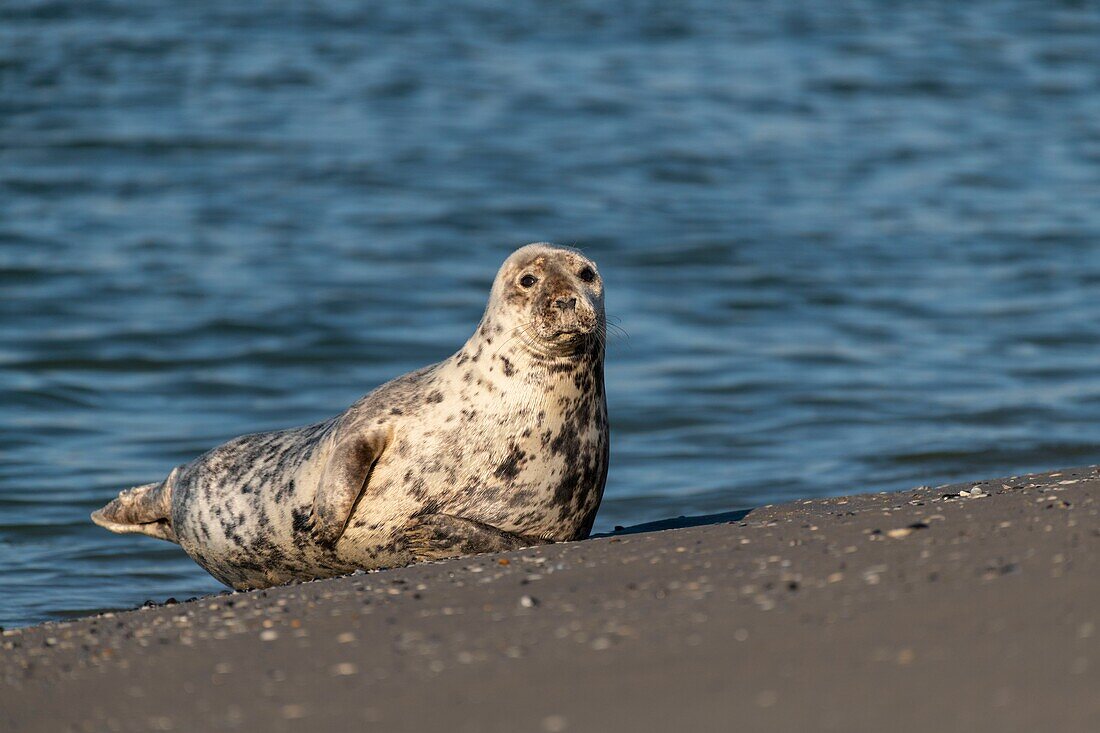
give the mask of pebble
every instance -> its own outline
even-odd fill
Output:
[[[521,607],[528,608],[532,608],[538,605],[539,601],[532,596],[528,595],[524,595],[519,599],[519,603]]]
[[[282,705],[280,712],[281,716],[286,719],[300,719],[305,717],[306,713],[305,707],[303,705],[295,704]]]
[[[563,715],[550,715],[542,719],[542,728],[549,733],[560,733],[568,728],[568,721]]]
[[[773,690],[762,690],[756,697],[756,701],[757,705],[764,708],[768,708],[774,706],[778,700],[778,693]]]

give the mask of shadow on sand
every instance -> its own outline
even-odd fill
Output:
[[[707,515],[691,516],[681,516],[676,518],[664,519],[626,527],[616,527],[614,531],[591,535],[592,538],[610,537],[672,529],[677,529],[741,521],[746,516],[750,513],[751,509],[747,509]]]

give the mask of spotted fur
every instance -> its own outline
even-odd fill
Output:
[[[337,417],[311,426],[239,437],[174,470],[165,481],[128,490],[92,516],[95,522],[117,532],[139,532],[176,542],[217,579],[237,589],[255,588],[437,558],[587,537],[603,492],[608,465],[609,435],[603,376],[605,326],[602,283],[592,262],[577,250],[540,243],[520,248],[507,259],[496,276],[486,312],[472,337],[449,359],[402,376],[375,389]]]

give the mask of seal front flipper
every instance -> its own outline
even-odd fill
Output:
[[[449,558],[478,553],[500,552],[548,543],[551,541],[538,537],[509,532],[478,521],[446,514],[427,514],[416,518],[406,526],[403,535],[405,545],[417,562],[422,561]]]
[[[163,482],[142,485],[120,492],[117,498],[108,503],[105,507],[92,513],[91,518],[94,523],[116,533],[139,533],[172,542],[179,543],[171,523],[171,491],[179,471],[177,466]]]
[[[339,440],[326,462],[314,500],[310,517],[310,533],[317,543],[328,548],[334,547],[343,533],[352,513],[356,501],[367,483],[371,469],[384,450],[388,437],[389,430],[377,430],[369,432],[354,434]]]

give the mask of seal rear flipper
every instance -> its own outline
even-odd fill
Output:
[[[325,464],[317,491],[315,495],[309,520],[309,531],[315,542],[326,548],[334,547],[343,533],[354,509],[357,500],[367,484],[371,470],[384,450],[389,437],[389,429],[379,429],[364,433],[354,434],[341,440],[335,447]]]
[[[176,472],[175,469],[165,482],[146,484],[122,491],[117,498],[108,503],[105,507],[92,513],[91,518],[94,523],[116,533],[138,533],[172,542],[178,542],[170,520],[170,486]]]

